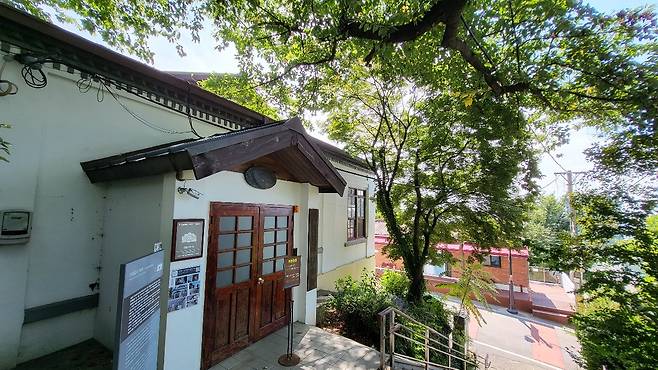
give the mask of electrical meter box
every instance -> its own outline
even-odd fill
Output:
[[[0,245],[15,244],[23,244],[28,242],[31,234],[32,212],[25,210],[14,209],[12,210],[0,210]]]

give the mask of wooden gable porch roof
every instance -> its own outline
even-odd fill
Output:
[[[346,182],[313,139],[309,137],[299,119],[295,117],[284,122],[278,122],[258,127],[216,135],[201,139],[188,139],[81,163],[82,168],[92,183],[134,178],[192,169],[196,179],[201,179],[221,171],[242,171],[251,164],[265,161],[270,167],[274,167],[277,177],[303,183],[309,183],[319,188],[320,192],[332,192],[342,196]]]

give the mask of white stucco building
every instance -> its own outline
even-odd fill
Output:
[[[26,241],[0,244],[0,370],[92,338],[110,349],[114,348],[119,265],[152,252],[155,243],[161,242],[166,254],[161,301],[159,367],[166,369],[204,369],[284,324],[288,314],[284,303],[294,298],[294,319],[314,325],[317,288],[331,289],[336,278],[347,274],[358,275],[363,268],[374,269],[374,211],[371,175],[361,161],[336,148],[310,137],[296,118],[277,122],[186,82],[0,4],[0,63],[4,63],[0,85],[2,91],[13,83],[11,92],[0,95],[0,122],[12,125],[10,129],[0,129],[0,137],[12,144],[8,163],[0,162],[0,211],[15,210],[30,212],[31,233]],[[198,303],[168,313],[170,273],[186,267],[200,267]],[[175,220],[203,220],[202,256],[172,261],[172,242]],[[301,257],[301,285],[290,289],[281,288],[281,256],[296,253]],[[258,167],[265,181],[273,173],[277,182],[266,190],[247,184],[244,172]]]

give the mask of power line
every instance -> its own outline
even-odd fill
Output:
[[[544,145],[543,141],[539,139],[539,137],[535,131],[531,126],[529,126],[537,141],[542,147],[545,153],[549,155],[549,156],[558,166],[560,168],[565,172],[570,172],[563,166],[562,166],[550,152],[546,146]]]

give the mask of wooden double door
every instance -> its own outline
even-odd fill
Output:
[[[291,206],[276,206],[251,204],[211,203],[206,281],[206,294],[204,310],[203,341],[203,367],[207,369],[251,343],[286,325],[289,313],[290,289],[283,289],[283,257],[292,253],[293,243],[293,212]]]

